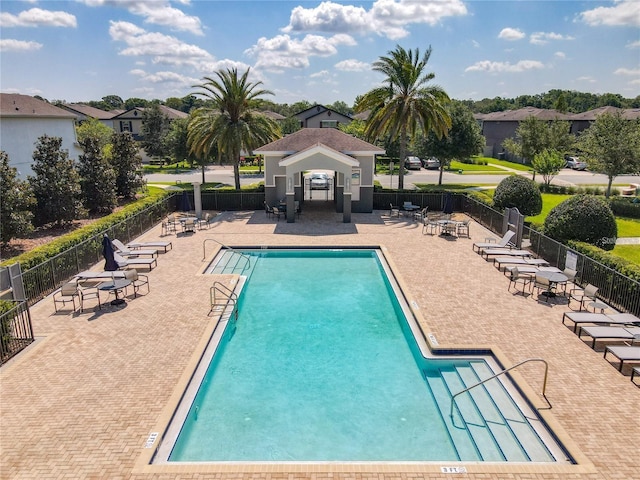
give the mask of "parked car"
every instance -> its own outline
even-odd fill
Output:
[[[327,174],[320,172],[312,173],[310,177],[310,185],[311,189],[320,189],[325,190],[329,189],[329,178]]]
[[[423,167],[426,169],[439,169],[440,167],[440,160],[434,157],[430,157],[430,158],[423,160]]]
[[[405,168],[409,170],[415,169],[416,170],[420,170],[422,166],[422,162],[421,161],[418,157],[414,156],[407,156],[405,160]]]
[[[572,169],[577,170],[584,170],[588,167],[587,166],[586,162],[580,160],[579,157],[571,156],[565,156],[566,163],[565,166]]]

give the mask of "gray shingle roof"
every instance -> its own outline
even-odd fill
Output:
[[[253,151],[258,153],[277,152],[285,152],[292,153],[301,151],[317,144],[322,144],[337,151],[345,153],[363,152],[380,154],[385,153],[383,149],[333,128],[304,128],[294,133],[259,148]]]
[[[88,117],[97,119],[102,120],[108,120],[118,114],[114,112],[109,112],[93,107],[84,104],[76,103],[74,104],[65,104],[61,107],[72,111],[77,112]]]
[[[68,118],[75,119],[76,115],[68,111],[41,100],[35,98],[30,96],[18,94],[0,93],[0,116],[7,117],[24,117],[57,118]]]

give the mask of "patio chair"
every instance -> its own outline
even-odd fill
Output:
[[[517,294],[519,292],[525,295],[525,287],[530,289],[531,281],[532,279],[530,275],[524,274],[519,271],[517,267],[514,267],[510,273],[510,282],[508,287],[508,291],[511,291],[512,285],[515,289]],[[522,291],[518,290],[518,284],[522,285]]]
[[[587,285],[584,289],[578,288],[571,289],[569,293],[569,305],[571,308],[571,301],[574,300],[579,302],[579,307],[578,311],[582,311],[587,303],[596,301],[596,296],[598,288],[591,284],[587,284]]]
[[[414,212],[414,220],[416,220],[422,223],[424,223],[425,218],[427,218],[427,213],[428,207],[424,207],[424,208],[418,211],[419,212]]]
[[[281,216],[284,212],[279,209],[280,208],[274,207],[272,209],[272,215],[276,217],[279,220]]]
[[[469,225],[471,220],[463,220],[465,221],[461,221],[456,224],[456,233],[458,237],[464,236],[468,238],[470,238]]]
[[[542,295],[547,303],[550,301],[551,291],[551,283],[549,279],[535,274],[534,281],[532,288],[533,290],[537,290],[539,300]]]
[[[158,254],[157,250],[153,249],[146,249],[148,250],[140,249],[132,250],[125,246],[121,241],[117,239],[113,239],[112,244],[117,250],[119,254],[125,257],[134,256],[149,256],[154,257]]]
[[[210,218],[211,218],[210,214],[207,212],[203,218],[197,220],[197,225],[198,229],[202,229],[206,227],[208,230],[209,226]]]
[[[120,255],[116,252],[114,252],[114,258],[119,268],[134,267],[144,266],[149,268],[149,270],[153,269],[157,264],[157,258],[125,258]]]
[[[57,304],[61,303],[63,308],[67,303],[72,303],[74,313],[76,309],[75,299],[79,297],[78,287],[76,283],[72,282],[69,282],[62,285],[53,295],[55,313],[59,312]]]
[[[267,217],[268,218],[272,216],[273,214],[273,207],[269,206],[265,200],[264,204],[265,210],[265,214]]]
[[[472,249],[479,252],[485,248],[504,248],[508,246],[512,238],[514,237],[515,233],[514,231],[508,230],[502,237],[499,242],[480,242],[472,244]]]
[[[133,289],[134,295],[135,299],[141,287],[146,285],[148,294],[150,290],[149,280],[147,275],[140,274],[134,269],[125,271],[125,278],[131,281],[131,285],[130,285]]]
[[[166,227],[166,231],[169,232],[176,232],[177,230],[177,221],[175,215],[174,216],[173,214],[168,216],[166,222],[165,221]]]
[[[399,218],[400,216],[400,211],[399,207],[395,206],[392,204],[390,204],[389,218],[395,216]]]
[[[186,232],[195,233],[195,228],[196,224],[195,219],[191,218],[189,218],[183,221],[182,225],[183,233],[188,233]]]
[[[79,295],[80,301],[80,310],[83,314],[85,306],[85,301],[94,299],[97,300],[97,306],[101,311],[101,301],[98,286],[101,282],[101,280],[84,280],[80,279],[77,284],[78,288]]]
[[[574,289],[575,287],[575,280],[577,273],[577,271],[572,269],[566,268],[561,272],[564,273],[568,280],[563,285],[563,295],[565,295],[566,297],[567,291],[567,286],[570,282],[574,284]]]

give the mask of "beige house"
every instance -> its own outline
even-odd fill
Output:
[[[268,205],[286,204],[287,222],[295,222],[295,201],[303,203],[305,198],[305,172],[316,169],[334,171],[333,195],[336,212],[343,212],[343,223],[351,223],[351,212],[371,213],[373,209],[373,185],[375,156],[386,153],[383,149],[333,128],[305,128],[253,151],[264,156],[265,174],[265,200]]]

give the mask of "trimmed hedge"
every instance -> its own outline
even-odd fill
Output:
[[[566,245],[580,253],[581,253],[634,280],[640,281],[640,266],[637,265],[622,258],[607,252],[593,245],[584,242],[574,241],[568,241]]]
[[[502,180],[498,185],[493,196],[494,207],[499,210],[514,207],[518,208],[519,212],[525,216],[534,216],[539,214],[542,210],[542,198],[540,190],[537,184],[532,180],[522,176],[517,175],[513,175]]]
[[[48,260],[53,257],[68,250],[73,247],[100,234],[115,225],[125,220],[134,216],[143,210],[169,196],[175,193],[164,191],[158,194],[151,195],[128,205],[118,212],[106,216],[89,225],[62,236],[48,243],[23,254],[6,260],[0,264],[0,266],[5,266],[16,263],[20,263],[23,272]]]
[[[629,218],[640,219],[640,200],[637,196],[632,198],[614,198],[610,199],[610,206],[612,210],[615,215]]]

